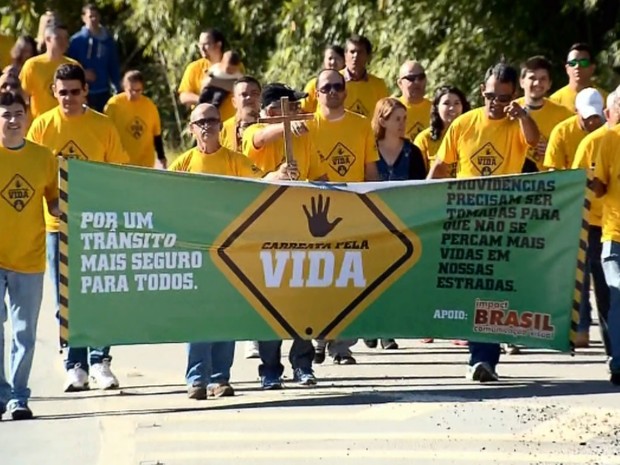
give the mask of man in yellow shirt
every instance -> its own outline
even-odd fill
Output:
[[[63,64],[56,71],[53,81],[53,91],[58,103],[56,107],[36,118],[31,125],[27,138],[50,149],[55,155],[67,158],[78,158],[84,160],[113,163],[128,163],[128,157],[124,151],[117,131],[112,121],[106,116],[87,107],[86,100],[88,89],[84,70],[78,64]],[[90,374],[100,389],[113,389],[119,386],[118,381],[110,369],[109,347],[101,348],[89,348],[81,348],[69,347],[65,366],[67,373],[65,392],[83,391],[89,389],[88,371],[90,361]],[[59,302],[58,245],[58,220],[46,214],[48,269],[52,278],[56,301]]]
[[[330,44],[324,50],[322,69],[333,69],[339,71],[343,70],[345,65],[345,54],[344,50],[340,45]],[[317,107],[316,94],[316,77],[314,77],[304,86],[304,91],[308,96],[302,101],[302,110],[307,113],[314,113]]]
[[[449,178],[451,164],[458,162],[457,176],[459,179],[472,177],[521,173],[528,148],[535,147],[539,139],[539,132],[536,124],[528,114],[514,99],[517,91],[518,71],[502,62],[487,70],[481,92],[485,100],[485,106],[471,111],[460,116],[451,124],[440,146],[435,162],[430,171],[429,178]],[[498,381],[496,368],[500,358],[500,344],[469,341],[470,358],[467,377],[472,380],[481,382]]]
[[[12,328],[10,365],[8,369],[9,377],[5,375],[4,356],[0,356],[0,420],[7,409],[13,420],[31,419],[33,415],[27,403],[31,394],[28,384],[35,349],[37,324],[42,300],[45,265],[45,227],[43,215],[43,204],[48,205],[48,210],[58,215],[57,163],[51,152],[47,149],[24,139],[26,128],[26,103],[20,95],[4,91],[0,96],[0,185],[2,199],[0,203],[0,216],[2,223],[0,230],[0,295],[1,299],[0,338],[0,353],[4,354],[4,323],[8,311]],[[8,309],[5,302],[6,293],[10,299]]]
[[[579,144],[587,134],[601,127],[605,121],[603,96],[595,89],[590,87],[579,92],[576,99],[576,106],[577,114],[557,124],[550,134],[543,163],[545,168],[560,170],[571,168]]]
[[[575,43],[569,50],[565,67],[566,73],[569,79],[569,83],[550,96],[550,100],[565,107],[574,113],[576,111],[575,100],[578,93],[582,90],[588,87],[596,87],[605,100],[607,93],[593,84],[592,80],[596,67],[592,55],[592,51],[589,45],[585,43]]]
[[[425,70],[419,62],[410,60],[402,65],[399,71],[399,77],[397,83],[402,95],[399,99],[407,109],[407,128],[406,133],[408,138],[413,141],[420,132],[429,127],[430,123],[431,101],[425,97],[427,80]]]
[[[601,244],[603,200],[592,196],[589,216],[588,247],[587,249],[580,307],[580,319],[577,336],[575,343],[576,347],[589,347],[589,331],[591,323],[590,284],[592,278],[596,302],[600,333],[607,355],[611,355],[608,331],[609,289],[606,283],[601,261],[602,248]],[[604,137],[606,133],[620,122],[620,100],[618,92],[620,88],[608,95],[605,116],[607,121],[605,125],[587,135],[578,146],[572,168],[593,170],[596,155],[603,145]]]
[[[174,171],[256,178],[264,177],[264,173],[246,157],[221,145],[218,137],[222,126],[219,110],[213,105],[209,104],[200,104],[191,112],[189,129],[198,145],[181,155],[170,165],[169,170]],[[204,400],[209,396],[214,397],[234,396],[234,390],[230,383],[230,371],[234,357],[235,344],[233,340],[222,342],[198,342],[189,344],[187,367],[185,374],[189,399]],[[264,179],[273,180],[287,179],[297,175],[296,169],[283,163],[277,171],[267,174]]]
[[[384,80],[372,74],[368,73],[367,66],[372,54],[372,46],[370,42],[366,37],[355,35],[347,39],[345,49],[345,68],[341,71],[347,83],[347,91],[346,95],[345,106],[348,110],[369,118],[373,115],[376,104],[380,99],[388,96],[388,91]]]
[[[528,149],[527,157],[524,172],[534,172],[543,170],[544,155],[551,132],[557,124],[574,115],[567,108],[551,101],[545,97],[549,91],[552,84],[551,77],[552,65],[544,56],[534,56],[525,61],[521,67],[520,85],[524,92],[524,96],[517,101],[528,113],[535,122],[540,132],[540,140],[536,147]]]
[[[606,132],[599,148],[595,155],[594,179],[592,185],[593,190],[597,197],[602,197],[603,201],[602,234],[602,253],[601,257],[606,281],[609,288],[608,331],[611,355],[609,366],[611,374],[610,380],[615,386],[620,386],[620,131],[619,127],[615,126]]]
[[[224,147],[238,152],[242,152],[242,137],[245,130],[249,126],[257,121],[260,113],[261,93],[262,89],[258,80],[250,76],[244,76],[235,82],[233,89],[232,103],[236,113],[233,117],[227,119],[223,122],[222,129],[220,133],[220,142]]]
[[[152,168],[155,164],[154,153],[157,153],[157,159],[164,169],[167,165],[161,133],[161,124],[158,109],[152,100],[144,95],[144,77],[140,71],[134,70],[125,73],[122,83],[124,92],[116,95],[109,99],[104,111],[115,124],[120,135],[122,144],[130,159],[129,164],[137,166]]]
[[[33,119],[58,105],[52,90],[54,74],[59,66],[66,63],[78,64],[75,60],[64,56],[68,48],[69,41],[67,28],[63,25],[52,23],[45,28],[45,41],[46,49],[45,53],[28,59],[24,64],[19,76],[23,91],[30,99],[30,107]]]

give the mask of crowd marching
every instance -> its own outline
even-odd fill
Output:
[[[385,80],[366,71],[373,49],[367,38],[353,34],[343,45],[326,46],[322,68],[301,92],[281,83],[261,83],[246,73],[240,54],[227,48],[225,38],[219,30],[208,29],[197,38],[201,57],[187,65],[178,89],[178,99],[191,110],[189,128],[196,146],[167,164],[157,105],[145,95],[145,79],[139,70],[127,70],[122,77],[114,39],[101,23],[98,8],[89,4],[82,9],[83,28],[72,36],[53,11],[43,15],[38,37],[0,38],[0,186],[3,198],[0,202],[0,296],[8,295],[8,305],[2,304],[0,318],[12,320],[10,365],[5,376],[4,358],[0,355],[0,417],[8,410],[13,419],[30,419],[28,380],[32,365],[45,269],[50,274],[57,305],[59,301],[58,246],[58,157],[190,172],[279,180],[349,182],[483,176],[578,168],[592,170],[592,203],[584,290],[576,346],[588,347],[591,320],[590,283],[592,279],[599,320],[613,385],[620,385],[620,154],[620,89],[609,94],[592,83],[596,66],[587,43],[571,45],[564,60],[568,84],[547,98],[551,86],[551,62],[541,55],[528,58],[518,70],[503,61],[493,65],[480,78],[484,106],[472,110],[462,90],[446,83],[427,97],[427,75],[419,60],[404,61],[398,75],[399,97],[390,97]],[[235,349],[235,342],[190,343],[185,377],[190,399],[235,395],[229,377]],[[87,390],[92,379],[100,389],[116,389],[120,384],[111,369],[110,347],[70,347],[66,352],[66,393]],[[356,364],[351,348],[356,340],[313,341],[294,340],[289,355],[295,382],[305,387],[317,384],[312,367],[329,357],[335,364]],[[498,380],[496,369],[502,349],[512,354],[522,350],[515,345],[454,341],[469,348],[468,378],[479,383]],[[259,373],[263,389],[282,388],[281,340],[247,342],[246,358],[260,358]],[[283,123],[257,121],[282,115],[281,97],[288,97],[290,113],[299,117],[292,122],[294,162],[284,161]],[[367,347],[394,350],[399,346],[393,339],[365,340]],[[484,146],[491,161],[481,165],[474,156]],[[4,349],[4,331],[0,331],[0,348]]]

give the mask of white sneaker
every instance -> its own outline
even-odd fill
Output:
[[[246,343],[245,356],[246,359],[252,359],[259,358],[260,356],[259,352],[258,343],[257,341],[247,341]]]
[[[467,371],[466,378],[473,381],[477,381],[481,383],[498,381],[499,378],[496,372],[492,369],[488,363],[484,362],[478,362],[473,366],[469,366]]]
[[[78,363],[77,365],[67,371],[67,375],[65,383],[64,392],[75,392],[84,391],[89,389],[89,382],[88,375],[85,370],[84,371]]]
[[[110,360],[103,360],[102,363],[99,363],[91,365],[90,372],[91,377],[96,383],[100,390],[119,389],[119,383],[116,377],[112,372],[110,368]]]

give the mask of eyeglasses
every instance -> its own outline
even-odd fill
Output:
[[[205,118],[190,122],[190,125],[205,126],[214,125],[220,123],[220,119],[218,118]]]
[[[407,80],[411,82],[419,81],[423,81],[426,79],[426,75],[423,71],[422,73],[415,74],[411,74],[401,77],[401,79]]]
[[[482,94],[486,100],[492,101],[496,101],[500,103],[508,103],[512,101],[513,97],[512,95],[499,95],[492,92],[486,92]]]
[[[333,91],[337,93],[343,92],[345,89],[345,85],[341,83],[336,83],[332,84],[327,84],[319,88],[319,92],[323,94],[327,94]]]
[[[74,96],[78,96],[82,93],[82,89],[76,88],[74,89],[62,89],[58,90],[58,95],[62,97],[68,96],[69,95]]]
[[[589,58],[584,58],[580,59],[576,59],[568,60],[566,64],[570,67],[574,68],[578,67],[582,68],[586,68],[590,66],[592,62]]]

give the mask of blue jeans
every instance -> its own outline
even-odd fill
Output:
[[[111,360],[109,347],[94,348],[90,348],[90,358],[89,355],[89,348],[77,348],[69,347],[67,353],[67,357],[65,361],[65,369],[68,370],[79,364],[81,368],[88,372],[89,364],[101,363],[104,359]],[[60,281],[59,274],[59,233],[55,232],[48,232],[46,240],[46,250],[48,271],[51,279],[56,305],[56,317],[58,318],[60,304],[59,285]]]
[[[476,363],[485,362],[495,371],[500,359],[500,352],[501,354],[500,344],[492,343],[474,342],[470,341],[468,345],[470,356],[469,365],[473,367]]]
[[[234,340],[225,342],[210,342],[188,343],[188,357],[186,373],[186,383],[190,386],[200,386],[228,384],[230,380],[230,371],[234,360],[235,344]]]
[[[274,341],[259,341],[259,354],[262,362],[258,369],[260,377],[275,378],[279,378],[283,375],[284,368],[281,362],[281,354],[282,340]],[[311,340],[294,339],[289,354],[289,361],[294,371],[297,368],[307,371],[311,370],[314,356],[314,347]]]
[[[612,241],[605,241],[602,246],[602,254],[601,256],[606,280],[609,287],[610,302],[608,316],[608,330],[611,354],[610,369],[613,373],[620,373],[620,243]]]
[[[43,273],[26,274],[0,269],[0,321],[2,325],[0,336],[0,411],[3,411],[8,401],[12,400],[27,403],[31,393],[28,385],[35,349],[37,324],[42,300],[43,284]],[[7,319],[7,307],[5,303],[5,296],[8,292],[9,299],[9,310],[13,332],[11,344],[9,374],[8,382],[5,376],[4,357],[4,323]]]

